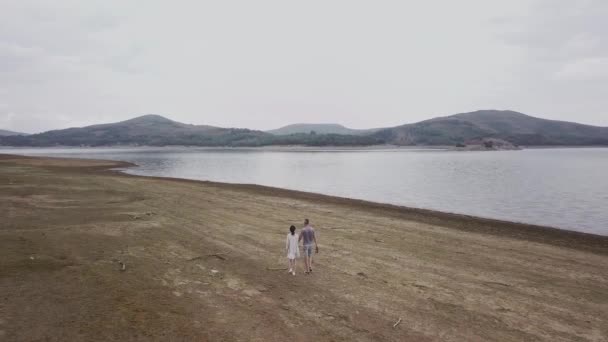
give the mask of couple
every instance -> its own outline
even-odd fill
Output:
[[[305,274],[311,274],[312,270],[313,242],[315,249],[315,253],[318,253],[318,248],[314,228],[310,224],[308,219],[305,219],[304,224],[305,225],[300,234],[295,234],[296,227],[292,225],[290,228],[290,232],[287,236],[286,243],[286,247],[287,257],[289,261],[289,273],[296,275],[296,259],[299,255],[299,241],[303,240],[303,248],[305,260]]]

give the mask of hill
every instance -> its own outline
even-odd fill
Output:
[[[5,130],[0,129],[0,136],[10,136],[23,135],[27,135],[29,134]]]
[[[367,130],[351,129],[339,124],[291,124],[277,129],[266,131],[274,135],[308,134],[312,132],[319,134],[329,134],[352,135],[363,135],[372,133],[380,129],[365,129]]]
[[[371,135],[390,144],[401,145],[445,145],[466,144],[471,141],[477,141],[484,138],[500,139],[518,145],[529,146],[533,145],[546,146],[566,145],[573,146],[596,145],[608,145],[608,127],[600,127],[568,122],[543,119],[512,111],[486,110],[474,111],[476,112],[462,113],[444,117],[440,117],[416,123],[385,129]]]
[[[71,128],[60,130],[55,130],[33,135],[4,137],[0,140],[0,144],[18,146],[51,146],[55,145],[74,146],[134,145],[150,145],[154,146],[171,145],[189,145],[212,146],[235,145],[251,145],[267,134],[262,132],[243,129],[229,129],[210,126],[185,124],[170,120],[159,115],[145,115],[136,118],[116,123],[96,125],[79,128]]]
[[[72,128],[57,130],[26,136],[12,136],[0,137],[0,145],[11,146],[92,146],[137,145],[160,146],[175,145],[198,146],[230,146],[234,147],[245,146],[293,145],[324,146],[328,145],[345,146],[370,145],[381,143],[374,138],[332,134],[319,135],[313,134],[296,134],[281,136],[276,136],[269,133],[247,129],[223,128],[201,125],[193,125],[177,122],[158,115],[145,115],[136,118],[116,123],[96,125],[79,128]]]

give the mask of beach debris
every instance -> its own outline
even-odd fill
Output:
[[[210,272],[214,275],[218,273],[219,273],[219,271],[214,269],[213,268]]]
[[[35,257],[33,256],[28,257],[31,259],[29,260],[35,260]]]
[[[382,243],[385,241],[377,238],[376,238],[373,240],[376,242]]]
[[[262,286],[258,286],[257,288],[256,286],[256,290],[259,292],[267,292],[269,289],[266,287]]]
[[[118,262],[121,267],[120,266],[120,271],[122,272],[126,271],[126,264],[124,262],[120,261]]]
[[[402,318],[400,317],[397,322],[393,325],[393,328],[396,328],[398,324],[399,326],[400,322],[401,324]]]
[[[363,277],[363,278],[367,278],[368,276],[363,272],[358,272],[357,275]]]
[[[156,213],[152,211],[148,211],[150,212],[146,212],[139,214],[128,214],[128,216],[132,218],[134,220],[138,220],[143,218],[146,216],[151,216],[156,215]]]

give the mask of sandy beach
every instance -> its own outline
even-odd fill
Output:
[[[236,185],[127,175],[108,169],[131,166],[121,162],[40,158],[0,155],[0,340],[15,341],[608,341],[608,237],[547,228],[250,185]],[[300,227],[307,217],[318,232],[320,249],[313,274],[304,276],[301,259],[297,276],[286,274],[285,239],[290,224]]]

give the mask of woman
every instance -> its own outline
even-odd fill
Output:
[[[290,228],[290,232],[287,236],[286,243],[286,247],[287,257],[289,261],[289,273],[296,275],[295,269],[296,271],[296,258],[299,257],[299,253],[298,242],[299,236],[295,233],[296,227],[292,225]]]

